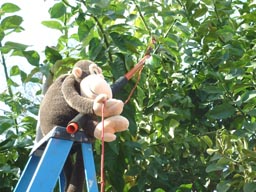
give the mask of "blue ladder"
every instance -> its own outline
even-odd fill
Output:
[[[98,192],[98,188],[96,176],[92,145],[92,139],[89,139],[83,132],[79,132],[72,134],[67,133],[65,127],[56,127],[50,132],[38,143],[34,147],[31,152],[30,157],[20,178],[13,192],[41,192],[39,191],[48,192],[52,192],[54,189],[59,178],[59,186],[60,192],[64,192],[65,181],[64,176],[62,170],[66,160],[74,142],[78,142],[81,143],[86,183],[87,191],[90,192]]]

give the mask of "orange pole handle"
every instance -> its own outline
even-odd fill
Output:
[[[68,124],[66,128],[67,133],[72,134],[76,133],[78,131],[79,127],[77,123],[73,122],[72,122]]]
[[[133,77],[132,76],[144,66],[146,59],[147,59],[151,56],[149,55],[145,55],[131,70],[125,74],[126,79],[129,80]]]

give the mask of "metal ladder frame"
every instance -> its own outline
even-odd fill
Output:
[[[51,131],[34,146],[30,154],[30,157],[18,182],[13,192],[36,192],[40,191],[47,192],[47,191],[52,192],[59,178],[59,186],[60,192],[64,192],[65,180],[62,172],[65,162],[72,147],[75,141],[81,144],[82,153],[83,157],[84,168],[86,183],[86,187],[88,192],[98,192],[98,188],[96,176],[92,145],[93,139],[89,139],[84,132],[79,131],[74,134],[67,133],[65,127],[57,126]]]

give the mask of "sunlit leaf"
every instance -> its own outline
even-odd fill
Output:
[[[205,135],[199,138],[201,139],[206,143],[208,147],[212,147],[213,143],[209,136]],[[208,153],[208,150],[207,151]]]
[[[39,54],[35,51],[23,51],[23,54],[31,65],[38,66],[39,66],[40,58]]]
[[[160,188],[159,188],[155,190],[153,191],[155,192],[165,192],[165,190]]]
[[[23,20],[23,18],[19,16],[15,15],[14,16],[10,16],[3,19],[1,23],[1,27],[5,30],[10,29],[15,29],[19,27]]]
[[[0,28],[0,41],[2,41],[5,35],[4,31],[2,31],[4,30]]]
[[[16,50],[21,51],[25,50],[28,46],[28,45],[23,44],[15,42],[7,41],[2,48],[1,46],[0,49],[3,53],[7,53],[11,51],[11,50],[16,51]]]
[[[57,18],[61,17],[66,13],[66,9],[65,5],[61,2],[60,3],[56,3],[52,8],[50,8],[49,12],[51,16],[51,18]]]
[[[58,60],[61,60],[62,58],[61,54],[56,50],[53,48],[47,46],[45,50],[46,57],[50,60],[50,62],[54,63]]]
[[[15,76],[20,74],[20,70],[18,66],[17,65],[13,66],[10,70],[10,74],[11,76]]]
[[[246,91],[241,97],[241,101],[245,103],[249,102],[250,100],[256,97],[256,90],[251,90],[253,91]]]
[[[14,81],[13,80],[9,78],[7,82],[8,84],[8,86],[19,87],[19,84]]]
[[[207,152],[210,156],[211,155],[214,153],[219,151],[219,149],[215,149],[209,148],[208,147]]]
[[[0,10],[1,8],[3,12],[7,13],[11,13],[16,12],[20,10],[19,6],[15,5],[17,4],[9,3],[5,3],[1,6]]]
[[[191,183],[187,184],[183,184],[179,186],[179,189],[175,192],[180,192],[190,190],[188,189],[192,189],[193,184]]]
[[[42,24],[47,27],[53,29],[58,29],[56,30],[62,31],[63,29],[62,24],[60,22],[56,21],[42,21]]]

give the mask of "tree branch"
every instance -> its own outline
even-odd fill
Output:
[[[6,79],[8,92],[11,97],[13,97],[13,93],[11,88],[8,84],[9,79],[10,79],[8,74],[6,62],[5,58],[2,52],[1,52],[2,66],[3,64],[5,79]],[[2,44],[0,41],[0,48],[2,48]]]
[[[102,25],[96,16],[92,15],[90,15],[95,21],[97,24],[101,33],[102,33],[103,39],[105,44],[108,51],[108,56],[111,63],[113,62],[113,60],[111,52],[109,48],[110,48],[110,45],[108,41],[107,37],[105,33]]]

